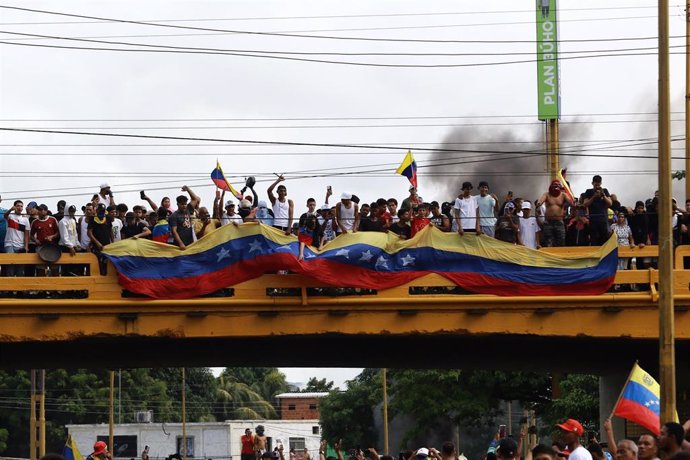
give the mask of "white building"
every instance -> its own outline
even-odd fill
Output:
[[[271,450],[282,443],[286,460],[290,459],[288,453],[291,447],[300,453],[306,447],[313,457],[317,459],[321,434],[318,420],[230,420],[224,422],[186,423],[188,458],[221,459],[240,460],[241,448],[240,439],[246,428],[250,428],[254,434],[256,425],[263,425]],[[150,459],[165,458],[174,453],[182,453],[182,423],[134,423],[114,425],[114,448],[109,449],[115,458],[140,458],[145,446],[149,446]],[[98,440],[108,441],[109,428],[107,424],[82,424],[78,425],[67,425],[68,433],[72,435],[81,453],[85,457],[92,452],[94,443]]]

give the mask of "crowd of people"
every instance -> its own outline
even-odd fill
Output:
[[[510,190],[501,201],[490,189],[486,180],[478,183],[478,194],[474,194],[471,182],[462,183],[460,193],[451,201],[424,201],[412,185],[409,189],[409,195],[399,203],[397,198],[381,198],[367,202],[348,192],[342,192],[337,202],[329,203],[333,193],[329,186],[321,206],[314,197],[307,200],[304,212],[297,211],[281,175],[266,190],[268,201],[259,199],[253,178],[248,179],[239,199],[233,196],[226,200],[224,191],[217,191],[211,210],[201,205],[201,200],[189,186],[182,186],[183,194],[176,197],[175,204],[166,196],[157,204],[143,190],[140,197],[142,202],[131,207],[124,203],[117,203],[109,185],[104,183],[90,201],[81,206],[69,205],[62,199],[52,213],[47,205],[31,201],[25,207],[22,200],[15,200],[9,209],[0,208],[4,218],[0,222],[0,239],[5,242],[1,250],[7,253],[32,252],[45,245],[58,245],[62,252],[73,254],[84,250],[98,254],[110,243],[129,238],[146,238],[157,242],[175,245],[182,249],[222,226],[256,222],[275,227],[287,235],[296,234],[300,242],[300,258],[306,244],[321,249],[340,235],[352,232],[389,232],[403,239],[411,238],[428,225],[445,232],[455,232],[461,237],[466,234],[484,235],[506,242],[536,249],[555,246],[600,246],[615,232],[619,245],[632,247],[658,244],[658,196],[625,207],[603,186],[601,175],[592,177],[592,186],[575,199],[559,180],[552,181],[547,191],[534,201],[516,196]],[[674,243],[690,244],[690,198],[682,210],[673,205]],[[650,259],[636,260],[638,268],[647,268],[654,262]],[[6,276],[21,275],[21,267],[9,267]],[[629,261],[621,259],[619,269],[627,268]]]
[[[584,443],[586,433],[581,423],[573,418],[556,425],[557,434],[550,444],[525,445],[526,430],[523,430],[517,440],[499,431],[489,445],[481,460],[690,460],[690,443],[686,438],[686,428],[690,428],[690,420],[684,425],[674,422],[664,423],[658,437],[648,433],[640,435],[637,440],[629,439],[615,440],[610,418],[604,422],[604,428],[607,440],[600,443],[595,433],[590,432],[585,447]],[[439,449],[425,446],[412,450],[400,452],[397,459],[390,455],[380,455],[374,447],[345,449],[341,440],[334,442],[330,453],[327,440],[322,440],[319,449],[319,460],[344,460],[348,456],[347,460],[468,460],[453,442],[444,442]],[[272,450],[268,450],[262,426],[255,437],[248,428],[241,438],[242,449],[241,460],[287,460],[286,455],[291,460],[311,460],[311,456],[306,448],[299,452],[291,448],[287,454],[282,444],[275,446]],[[104,441],[96,441],[93,451],[86,460],[113,460]],[[43,460],[64,460],[64,457],[54,454],[48,454]],[[150,460],[147,445],[142,454],[142,460]],[[168,457],[168,459],[179,458],[179,452]]]

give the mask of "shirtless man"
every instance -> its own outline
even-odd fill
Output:
[[[255,429],[254,444],[254,451],[256,455],[256,459],[259,460],[262,458],[262,454],[266,453],[267,443],[267,438],[264,433],[264,427],[261,425],[257,425]]]
[[[545,217],[542,230],[542,239],[544,247],[552,247],[550,246],[560,247],[565,245],[564,209],[566,204],[572,205],[566,194],[562,192],[565,189],[559,180],[553,180],[550,185],[548,193],[544,193],[536,205],[540,206],[546,204]]]

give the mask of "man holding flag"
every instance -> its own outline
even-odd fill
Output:
[[[548,192],[543,194],[538,201],[537,206],[545,205],[545,220],[542,227],[542,245],[545,247],[560,247],[565,246],[565,229],[564,220],[565,212],[564,210],[566,205],[572,206],[574,202],[572,195],[565,179],[561,180],[557,179],[551,182]]]

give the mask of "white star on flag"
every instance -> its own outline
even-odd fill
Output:
[[[368,251],[363,252],[359,261],[363,262],[367,262],[371,260],[373,257],[373,255],[370,250],[366,250]]]
[[[377,267],[388,268],[387,261],[383,256],[379,256],[379,257],[376,262],[375,267]]]
[[[286,250],[290,251],[293,249],[288,245],[282,245],[284,246],[277,247],[276,250]]]
[[[406,254],[405,256],[401,258],[402,262],[403,262],[403,266],[414,265],[415,257],[411,256],[410,254]]]
[[[343,256],[347,259],[349,259],[349,249],[346,249],[342,248],[336,252],[335,256]]]
[[[226,249],[221,247],[220,251],[216,254],[217,258],[217,263],[221,262],[222,260],[226,258],[230,258],[230,251]]]
[[[250,242],[250,246],[249,253],[256,251],[261,251],[262,249],[262,245],[261,241],[257,240],[253,240],[255,241]]]

